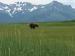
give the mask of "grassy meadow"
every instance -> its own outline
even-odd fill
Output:
[[[66,23],[64,22],[60,22],[62,23],[38,23],[39,27],[40,28],[34,29],[30,29],[28,24],[0,24],[0,56],[75,56],[75,23],[73,22],[74,23],[70,22]]]

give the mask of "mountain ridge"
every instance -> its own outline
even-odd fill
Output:
[[[30,3],[26,2],[17,2],[13,4],[9,4],[11,5],[4,4],[0,2],[0,22],[5,22],[9,23],[16,22],[38,22],[53,21],[57,21],[72,20],[73,19],[74,21],[75,17],[75,9],[74,9],[69,5],[63,5],[63,4],[56,1],[54,1],[50,3],[45,5],[34,5]]]

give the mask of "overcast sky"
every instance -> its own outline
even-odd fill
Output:
[[[52,1],[54,0],[0,0],[0,2],[7,3],[5,4],[9,4],[19,1],[23,2],[22,1],[26,2],[30,2],[34,4],[47,4],[51,2]],[[75,7],[75,0],[56,0],[58,1],[65,4],[70,4],[74,9]]]

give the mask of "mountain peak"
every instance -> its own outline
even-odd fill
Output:
[[[53,1],[49,4],[54,5],[61,5],[63,4],[57,1]]]
[[[57,1],[52,1],[52,3],[60,3]]]
[[[14,2],[17,4],[30,4],[32,3],[26,2]]]

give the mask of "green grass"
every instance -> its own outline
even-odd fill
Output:
[[[39,28],[35,29],[34,30],[29,28],[28,24],[4,24],[0,25],[0,56],[75,56],[75,23],[37,23],[39,24]]]

